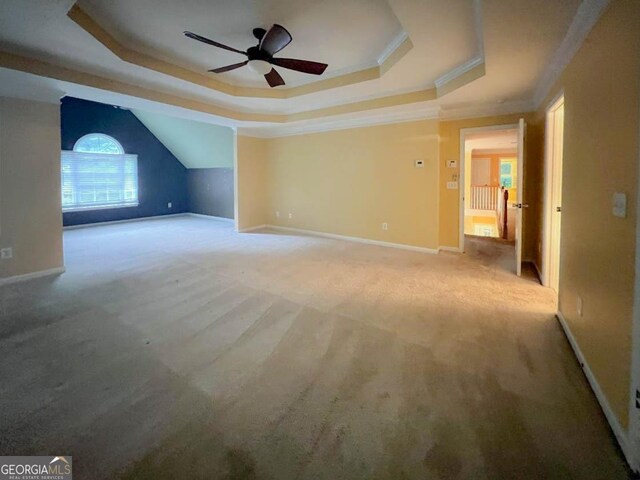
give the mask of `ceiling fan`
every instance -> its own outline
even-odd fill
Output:
[[[251,70],[264,76],[270,87],[274,87],[285,84],[284,80],[272,65],[309,74],[320,75],[324,72],[328,65],[323,63],[289,58],[274,58],[273,56],[287,46],[293,40],[291,35],[282,25],[274,24],[268,31],[262,28],[253,28],[253,34],[258,40],[258,45],[248,48],[246,52],[236,49],[188,31],[183,32],[187,37],[220,48],[247,56],[249,58],[243,62],[208,70],[214,73],[223,73],[248,65]]]

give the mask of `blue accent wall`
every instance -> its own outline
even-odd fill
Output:
[[[68,97],[64,97],[61,106],[61,141],[63,150],[71,150],[78,139],[88,133],[103,133],[113,137],[120,142],[127,154],[138,154],[139,206],[97,210],[82,212],[68,212],[63,214],[63,222],[64,226],[120,220],[188,212],[187,170],[175,157],[130,111],[99,103]],[[168,208],[168,202],[172,202],[172,208]]]

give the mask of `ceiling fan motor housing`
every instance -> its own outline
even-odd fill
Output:
[[[263,50],[259,49],[259,46],[255,46],[247,49],[247,55],[249,60],[257,60],[270,61],[272,57],[271,55]]]
[[[253,71],[264,76],[270,87],[284,85],[285,81],[273,66],[277,66],[291,70],[309,74],[320,75],[324,72],[328,65],[323,63],[297,59],[272,57],[292,42],[292,36],[282,25],[274,24],[268,31],[262,28],[253,28],[253,34],[259,41],[258,45],[248,48],[246,52],[188,31],[183,32],[187,37],[209,45],[246,56],[247,60],[208,71],[215,73],[225,73],[247,65]]]

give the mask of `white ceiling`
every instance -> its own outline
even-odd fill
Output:
[[[185,38],[182,31],[189,30],[242,51],[259,43],[252,33],[252,28],[261,27],[267,29],[275,23],[282,24],[292,35],[293,41],[275,56],[312,60],[327,63],[326,76],[372,66],[396,38],[403,33],[402,26],[385,0],[295,0],[242,0],[207,2],[199,0],[137,0],[133,2],[129,0],[80,0],[79,5],[100,22],[124,44],[134,49],[204,73],[209,69],[245,61],[244,56]],[[216,76],[227,83],[265,87],[266,81],[246,67]],[[289,87],[316,80],[316,77],[284,69],[278,69]]]
[[[236,47],[245,48],[253,43],[251,28],[280,22],[291,31],[295,40],[282,53],[287,56],[329,62],[329,75],[371,64],[404,31],[415,47],[379,79],[287,99],[235,97],[122,61],[65,15],[75,0],[3,0],[0,12],[0,50],[46,61],[70,68],[166,93],[244,112],[288,114],[433,87],[437,79],[475,58],[484,57],[486,72],[484,76],[436,100],[384,109],[389,115],[439,111],[445,116],[474,107],[491,106],[498,110],[530,105],[535,90],[576,15],[581,0],[324,0],[184,0],[177,2],[170,0],[81,0],[80,5],[99,19],[102,25],[129,48],[160,56],[197,71],[238,61],[238,56],[185,38],[181,31],[189,29]],[[44,80],[45,86],[78,96],[115,99],[114,103],[146,104],[153,110],[161,107],[150,102],[55,80]],[[258,129],[269,125],[216,118],[211,115],[197,114],[198,118],[230,125]],[[253,84],[251,71],[244,70],[224,77],[230,83]],[[291,84],[308,81],[310,76],[281,72]],[[347,116],[356,119],[379,115],[380,111],[367,111]],[[172,106],[163,113],[192,114]],[[302,129],[310,122],[299,122]]]

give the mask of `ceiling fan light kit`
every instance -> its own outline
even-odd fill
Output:
[[[248,65],[253,72],[264,76],[271,88],[286,84],[273,65],[308,74],[319,75],[323,74],[328,65],[323,63],[304,60],[285,58],[274,58],[273,56],[287,46],[292,40],[291,34],[281,25],[275,24],[268,30],[257,28],[253,29],[253,34],[258,40],[258,44],[243,51],[228,46],[188,31],[183,32],[187,37],[200,42],[246,56],[247,60],[242,62],[212,69],[208,71],[215,73],[224,73]]]
[[[272,68],[271,64],[264,60],[249,60],[248,63],[249,68],[254,72],[261,75],[264,75],[270,72]]]

